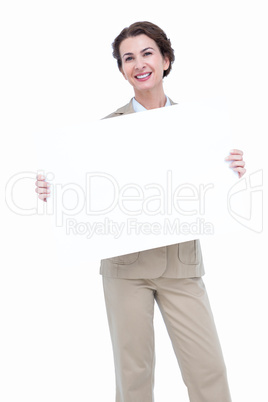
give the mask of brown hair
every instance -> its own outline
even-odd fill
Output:
[[[168,57],[170,64],[167,70],[164,70],[163,77],[167,76],[171,70],[172,64],[175,59],[174,51],[171,46],[171,41],[167,37],[164,31],[156,25],[152,23],[145,21],[137,22],[132,24],[128,27],[124,28],[118,36],[117,36],[112,44],[113,52],[113,57],[117,60],[117,64],[120,71],[122,67],[122,62],[119,49],[121,42],[126,39],[130,37],[134,37],[139,35],[144,34],[155,41],[163,57]]]

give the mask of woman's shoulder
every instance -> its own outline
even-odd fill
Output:
[[[133,113],[135,112],[133,106],[132,98],[127,104],[119,108],[114,112],[108,115],[101,119],[104,119],[116,117],[121,116],[127,114]],[[171,105],[175,105],[178,103],[173,102],[169,97],[170,103]]]
[[[176,105],[179,104],[173,101],[169,98],[171,106],[172,105]]]
[[[104,119],[115,117],[127,114],[134,113],[134,107],[133,109],[132,98],[127,104],[119,108],[114,112],[110,114],[103,118]]]

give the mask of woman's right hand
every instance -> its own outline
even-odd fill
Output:
[[[37,175],[37,181],[35,182],[36,188],[35,187],[35,192],[38,193],[38,198],[44,201],[45,202],[47,202],[47,197],[51,196],[50,195],[50,185],[49,183],[45,181],[45,176],[41,175]]]

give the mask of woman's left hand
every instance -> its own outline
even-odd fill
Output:
[[[239,178],[240,178],[245,174],[246,170],[244,167],[245,166],[245,162],[243,159],[243,151],[235,149],[234,149],[232,150],[231,150],[229,155],[225,158],[225,161],[232,161],[229,167],[231,168],[238,173]]]

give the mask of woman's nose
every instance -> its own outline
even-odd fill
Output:
[[[135,69],[138,70],[142,70],[145,66],[145,64],[142,58],[136,58]]]

